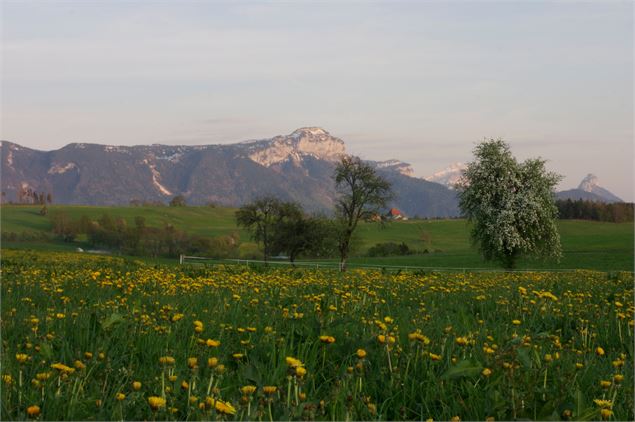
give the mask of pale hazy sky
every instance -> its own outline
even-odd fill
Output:
[[[434,1],[224,2],[202,1],[2,1],[1,138],[46,151],[75,141],[125,145],[159,143],[188,145],[232,142],[289,133],[301,126],[320,126],[346,141],[349,151],[375,161],[394,158],[409,162],[422,177],[457,161],[469,161],[474,143],[485,137],[503,137],[520,159],[539,155],[549,160],[549,167],[566,176],[560,188],[574,188],[587,173],[596,173],[602,185],[626,200],[633,200],[633,3],[629,1],[510,1],[502,2]]]

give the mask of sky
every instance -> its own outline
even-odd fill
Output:
[[[1,42],[0,138],[36,149],[53,150],[72,142],[132,145],[157,143],[187,145],[229,143],[288,134],[298,127],[319,126],[345,141],[349,152],[371,160],[397,159],[411,163],[417,175],[426,176],[455,162],[470,162],[475,144],[485,138],[504,138],[520,160],[539,156],[548,160],[548,167],[564,176],[560,189],[575,188],[588,172],[597,175],[601,185],[626,200],[633,201],[633,3],[629,1],[316,1],[272,2],[230,1],[5,1],[0,2],[2,27]]]

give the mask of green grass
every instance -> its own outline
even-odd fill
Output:
[[[490,268],[496,266],[482,260],[469,242],[469,228],[465,220],[410,220],[403,222],[395,222],[384,225],[362,223],[358,228],[356,257],[351,260],[352,264],[474,268]],[[578,268],[604,270],[634,270],[633,223],[612,223],[569,220],[559,221],[564,256],[560,263],[523,260],[519,261],[519,268]],[[85,215],[95,220],[106,212],[117,218],[124,218],[130,225],[134,224],[134,218],[140,215],[146,218],[146,225],[160,226],[168,223],[187,232],[204,236],[219,236],[239,231],[241,242],[251,242],[249,235],[246,231],[236,227],[234,217],[235,209],[227,208],[195,207],[174,208],[166,207],[104,207],[55,205],[48,208],[50,213],[64,211],[75,220]],[[39,216],[39,206],[5,206],[0,207],[2,232],[28,232],[49,233],[51,228],[49,217]],[[402,257],[370,258],[362,257],[369,248],[379,242],[403,242],[416,251],[428,250],[429,253]],[[50,250],[74,250],[77,246],[86,247],[85,243],[69,244],[57,241],[36,241],[32,242],[3,242],[3,248]]]
[[[50,214],[62,211],[66,213],[73,219],[78,219],[83,215],[95,220],[107,212],[115,218],[124,218],[129,225],[134,225],[135,216],[143,216],[146,220],[146,225],[159,227],[168,223],[179,229],[205,236],[216,236],[229,234],[237,230],[246,237],[246,233],[236,227],[234,219],[235,209],[229,208],[195,207],[114,207],[63,205],[53,205],[48,207]],[[51,226],[49,218],[39,215],[41,206],[11,206],[3,205],[1,209],[1,228],[3,232],[42,231],[50,232]]]
[[[633,420],[633,275],[594,272],[530,273],[384,273],[377,271],[316,271],[309,269],[250,269],[234,266],[201,267],[149,265],[119,258],[72,253],[5,251],[0,289],[3,300],[0,315],[3,338],[0,348],[2,420],[27,420],[27,408],[38,405],[41,420],[256,420],[450,420],[456,417],[467,420],[601,420],[601,406],[611,407],[611,420]],[[232,405],[236,414],[220,415],[204,403],[208,396]],[[148,403],[151,396],[164,398],[166,405],[153,411]],[[294,357],[303,370],[292,368],[286,357]],[[274,386],[278,392],[267,397],[263,386]],[[173,357],[173,363],[161,364],[163,356]],[[251,385],[252,394],[240,389]]]

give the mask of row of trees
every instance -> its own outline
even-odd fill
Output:
[[[335,167],[334,180],[339,197],[336,203],[335,218],[331,219],[306,215],[298,204],[281,201],[273,197],[264,197],[242,207],[236,213],[237,224],[251,231],[253,239],[263,245],[265,263],[272,254],[286,253],[292,263],[299,256],[332,256],[336,251],[340,260],[340,270],[345,271],[353,244],[353,236],[360,220],[369,219],[378,213],[392,196],[390,183],[378,175],[373,167],[356,157],[345,156]]]
[[[76,220],[71,219],[69,215],[64,212],[55,212],[50,215],[53,233],[64,241],[71,242],[79,235],[86,235],[87,240],[90,245],[97,248],[106,248],[110,250],[129,255],[162,257],[176,257],[183,254],[201,255],[222,258],[237,257],[238,251],[239,237],[237,233],[213,238],[192,235],[180,230],[169,224],[159,227],[148,226],[143,216],[134,217],[134,225],[129,225],[124,218],[114,218],[108,214],[103,214],[97,221],[84,216]]]
[[[457,186],[460,209],[472,226],[471,239],[486,259],[500,262],[506,268],[513,269],[521,256],[559,259],[561,255],[560,239],[556,224],[558,209],[554,200],[554,189],[562,176],[546,170],[545,160],[539,158],[518,162],[513,156],[508,145],[500,139],[490,139],[478,144],[474,150],[475,161],[469,163],[461,181]],[[307,253],[316,245],[328,245],[336,247],[340,260],[340,269],[344,272],[351,249],[351,241],[360,221],[378,213],[392,197],[390,184],[375,172],[372,166],[354,157],[344,157],[337,165],[333,176],[338,194],[335,211],[335,219],[328,224],[320,223],[320,229],[315,229],[313,217],[305,217],[298,205],[280,202],[274,198],[263,198],[241,208],[236,215],[238,224],[250,230],[254,239],[264,245],[265,261],[273,253],[285,251],[293,261],[298,254]]]
[[[53,197],[51,193],[42,192],[38,192],[30,188],[21,187],[16,193],[16,200],[15,204],[40,205],[44,205],[53,203]],[[2,203],[7,202],[7,197],[6,192],[2,191],[0,196],[0,200]],[[10,204],[14,202],[9,201]]]
[[[574,200],[569,199],[565,200],[559,200],[555,202],[558,209],[559,218],[564,219],[577,219],[601,221],[618,223],[625,222],[632,222],[634,218],[634,203],[606,203],[584,200]]]
[[[250,231],[254,240],[263,245],[264,259],[266,263],[273,255],[286,254],[292,264],[299,256],[320,257],[332,256],[336,246],[334,241],[336,228],[331,220],[318,216],[309,216],[304,213],[300,205],[290,202],[283,202],[274,197],[266,196],[242,207],[236,213],[236,220],[238,225],[243,227]]]

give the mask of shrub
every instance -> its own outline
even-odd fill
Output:
[[[393,242],[388,242],[384,243],[378,243],[369,249],[366,256],[372,257],[399,256],[410,255],[414,253],[404,242],[398,244]]]

